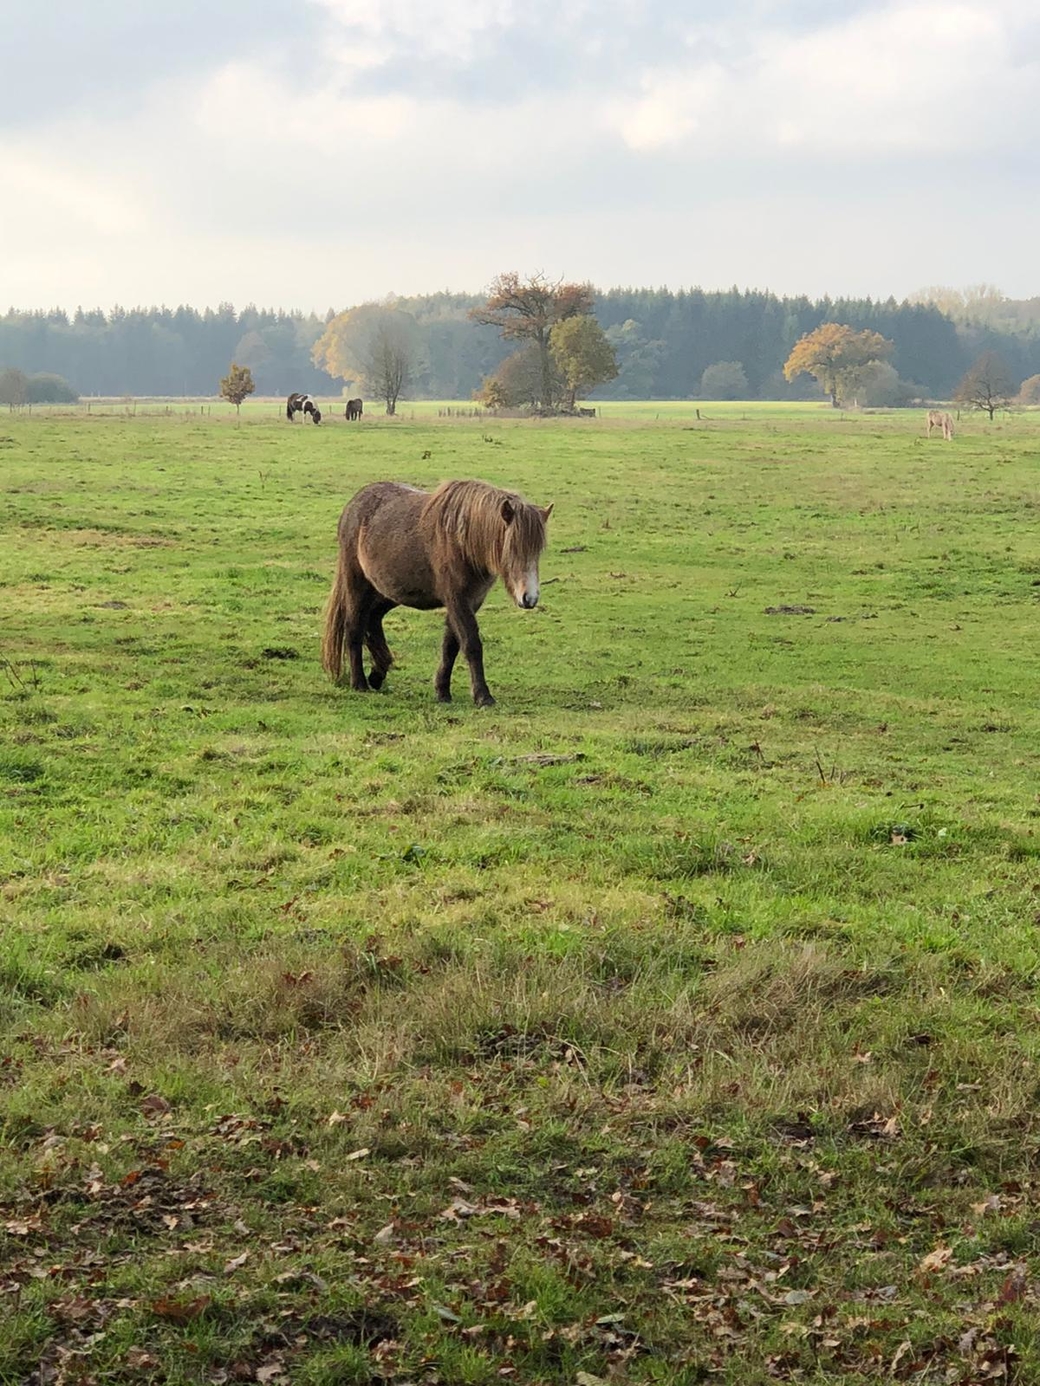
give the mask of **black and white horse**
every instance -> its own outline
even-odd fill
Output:
[[[345,416],[348,421],[352,421],[360,419],[363,414],[363,400],[360,398],[354,398],[346,400]]]
[[[313,424],[319,424],[321,420],[321,411],[309,395],[294,392],[288,396],[286,406],[286,417],[290,422],[294,422],[294,417],[297,412],[302,412],[305,416],[310,415]]]

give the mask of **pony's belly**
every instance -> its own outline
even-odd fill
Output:
[[[421,588],[415,588],[395,582],[373,584],[396,606],[414,606],[416,611],[434,611],[445,605],[438,596]]]
[[[440,608],[444,605],[440,599],[425,592],[408,591],[402,590],[399,595],[385,594],[399,605],[421,610],[432,610]]]
[[[444,604],[433,589],[432,575],[394,572],[388,564],[368,561],[362,557],[362,568],[366,578],[381,595],[397,605],[428,611],[440,607]]]

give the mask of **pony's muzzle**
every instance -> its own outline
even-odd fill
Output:
[[[522,609],[533,609],[539,601],[540,585],[536,562],[527,567],[526,571],[516,574],[514,580],[507,584],[518,607]]]

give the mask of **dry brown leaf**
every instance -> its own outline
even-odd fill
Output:
[[[1005,1279],[997,1296],[997,1301],[1000,1305],[1021,1301],[1025,1296],[1028,1273],[1025,1265],[1021,1264],[1015,1266]]]
[[[150,1303],[150,1311],[157,1317],[173,1323],[186,1323],[198,1318],[208,1308],[212,1301],[210,1296],[202,1295],[190,1300],[167,1298],[161,1298]]]
[[[942,1270],[952,1258],[953,1252],[952,1247],[940,1245],[924,1257],[919,1264],[919,1270],[924,1273],[932,1273]]]
[[[151,1370],[160,1367],[159,1359],[144,1349],[137,1347],[130,1347],[126,1353],[125,1364],[128,1368],[136,1370]]]

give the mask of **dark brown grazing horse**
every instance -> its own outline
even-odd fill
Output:
[[[486,683],[476,614],[499,575],[518,606],[529,609],[537,604],[539,592],[538,561],[546,541],[546,524],[552,510],[526,502],[518,495],[475,479],[444,482],[432,493],[395,482],[377,482],[362,488],[344,508],[338,526],[339,562],[327,609],[322,649],[322,665],[334,681],[339,682],[346,648],[353,690],[380,689],[393,660],[381,625],[387,612],[399,605],[425,610],[445,608],[446,616],[441,662],[433,682],[439,701],[450,702],[452,670],[460,648],[469,664],[474,702],[484,707],[495,702]],[[366,680],[361,645],[368,646],[373,666]]]
[[[363,400],[360,398],[353,398],[346,401],[345,412],[345,416],[348,421],[354,421],[360,419],[363,414]]]

